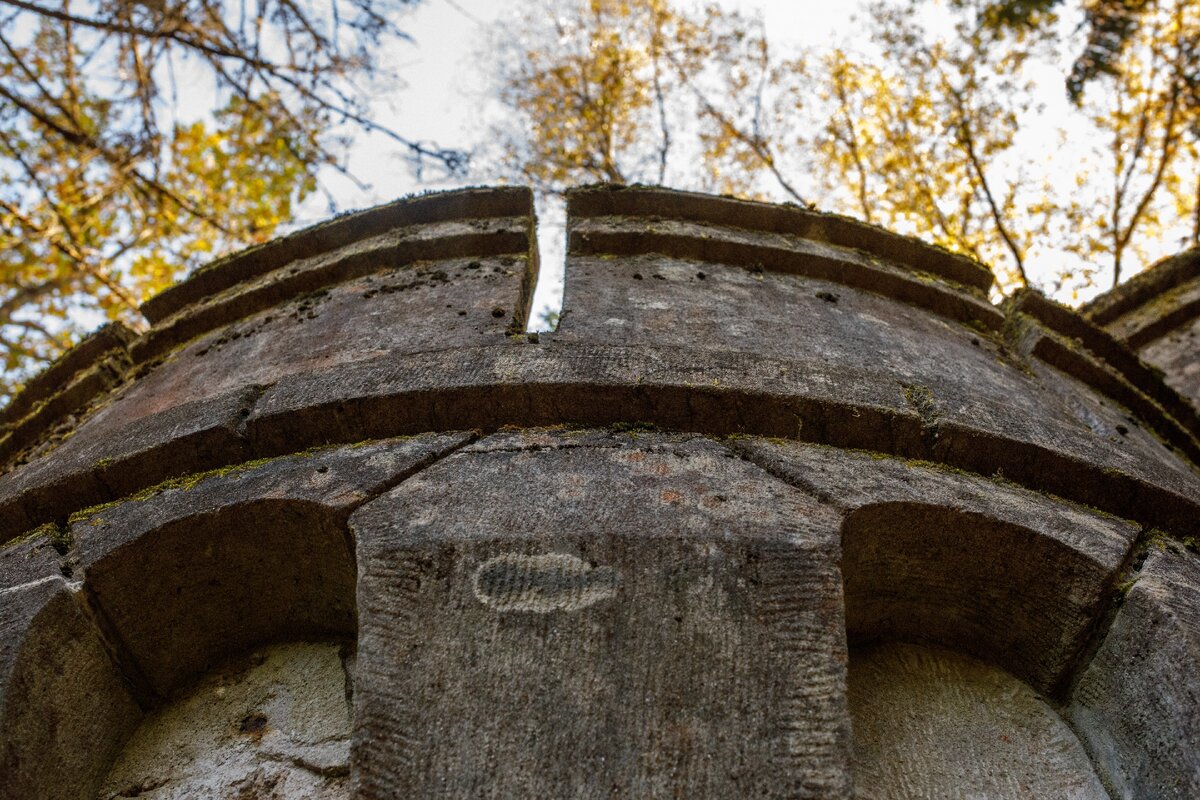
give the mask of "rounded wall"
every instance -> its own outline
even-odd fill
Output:
[[[525,189],[481,189],[420,197],[350,216],[217,263],[147,304],[148,334],[106,328],[52,368],[4,411],[0,455],[12,464],[0,480],[0,589],[8,600],[0,631],[1,797],[94,797],[132,729],[229,658],[274,643],[353,636],[358,646],[348,790],[355,796],[601,796],[613,788],[636,795],[847,797],[855,789],[857,720],[847,698],[846,659],[894,641],[968,654],[1037,701],[1114,796],[1183,797],[1197,787],[1195,669],[1200,662],[1200,562],[1192,546],[1200,513],[1196,411],[1112,336],[1077,314],[1028,292],[999,309],[985,299],[992,277],[976,263],[853,221],[797,209],[652,189],[590,187],[569,197],[567,293],[557,332],[523,333],[537,263],[531,197]],[[1160,713],[1128,715],[1149,702]]]

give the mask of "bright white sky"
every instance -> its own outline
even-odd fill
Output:
[[[489,29],[502,24],[512,5],[504,0],[424,0],[400,24],[415,40],[412,45],[398,47],[385,60],[408,85],[401,92],[377,97],[372,107],[375,118],[407,135],[449,146],[469,147],[478,142],[499,109],[486,99],[487,77],[477,55],[484,45]],[[719,0],[719,5],[747,12],[761,11],[774,47],[783,49],[796,44],[816,46],[854,37],[851,14],[865,3],[860,0]],[[356,207],[383,202],[410,192],[444,188],[464,183],[418,182],[402,160],[394,156],[396,145],[385,137],[359,135],[351,161],[352,172],[371,183],[370,191],[360,191],[348,181],[331,178],[327,183],[342,207]],[[303,210],[304,222],[314,222],[328,216],[323,198],[316,198]]]
[[[382,60],[408,84],[404,89],[377,93],[372,104],[372,117],[411,137],[469,150],[480,143],[500,110],[487,96],[487,66],[478,59],[490,30],[504,25],[512,6],[502,0],[424,0],[401,22],[414,43],[398,46]],[[852,15],[865,5],[865,0],[723,0],[720,4],[743,12],[761,12],[775,53],[785,52],[795,46],[819,47],[856,41],[861,32]],[[476,174],[451,184],[434,176],[419,182],[390,139],[358,133],[349,164],[352,173],[371,185],[366,190],[337,175],[326,176],[325,183],[341,210],[372,205],[415,192],[488,182],[485,175]],[[559,209],[549,208],[541,211],[542,276],[532,318],[536,320],[540,310],[555,309],[561,302],[562,229]],[[1045,146],[1067,117],[1060,67],[1045,68],[1043,131],[1023,130],[1030,162],[1051,170],[1055,149]],[[297,225],[312,224],[331,215],[324,196],[316,195],[301,209]],[[927,14],[937,15],[938,1],[924,6]]]

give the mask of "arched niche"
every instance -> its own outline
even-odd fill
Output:
[[[206,511],[175,520],[116,545],[107,540],[79,538],[86,587],[154,696],[166,697],[225,658],[265,642],[303,638],[353,638],[355,630],[355,568],[344,520],[329,506],[297,499],[259,498],[216,510]]]
[[[1071,800],[1107,800],[1107,794],[1082,743],[1048,696],[1064,677],[1098,611],[1093,600],[1109,576],[1092,557],[1054,535],[980,513],[913,502],[888,502],[864,506],[848,515],[842,527],[842,562],[849,647],[848,699],[853,735],[851,768],[857,797],[890,800],[913,798],[997,798],[1053,797]]]
[[[944,646],[996,663],[1044,693],[1054,692],[1082,646],[1087,632],[1096,618],[1112,569],[1082,547],[1055,535],[976,512],[912,502],[884,502],[861,507],[848,515],[842,526],[842,571],[844,580],[848,639],[852,646],[880,640],[895,640]]]
[[[432,434],[296,454],[188,478],[77,516],[60,533],[66,552],[42,566],[47,577],[0,589],[0,787],[0,800],[94,800],[117,754],[146,713],[153,716],[182,698],[198,678],[257,648],[300,642],[353,642],[357,632],[355,559],[346,520],[354,507],[470,437],[460,434]],[[300,667],[294,676],[302,680],[319,672]],[[334,694],[346,691],[340,677]]]
[[[351,642],[355,635],[355,569],[344,518],[335,508],[315,502],[261,496],[218,507],[202,502],[189,509],[173,504],[169,520],[157,519],[154,505],[131,501],[103,518],[73,524],[74,544],[69,557],[77,583],[53,578],[12,591],[16,601],[0,624],[18,629],[11,652],[1,653],[3,715],[0,725],[4,774],[0,778],[0,798],[18,800],[92,800],[99,797],[183,798],[209,796],[186,782],[198,766],[209,762],[213,779],[259,791],[292,768],[235,774],[247,743],[267,740],[275,710],[265,716],[261,730],[250,717],[246,736],[214,722],[216,716],[193,715],[195,739],[211,742],[213,752],[188,752],[189,740],[179,732],[188,707],[197,707],[196,692],[209,692],[199,707],[222,708],[220,694],[242,685],[273,681],[277,695],[296,694],[284,717],[305,717],[301,708],[333,693],[345,697],[344,679],[328,687],[328,658],[292,658],[272,668],[273,676],[224,677],[230,658],[264,646],[301,640]],[[283,746],[262,752],[296,763],[321,754],[305,752],[317,740],[303,736],[281,738]],[[159,767],[133,778],[127,770],[112,779],[122,784],[113,789],[106,777],[115,761]],[[227,708],[234,725],[259,711]],[[343,761],[330,768],[348,771],[349,736],[342,741]],[[149,755],[140,761],[118,754],[129,746]],[[140,511],[145,528],[125,524]],[[156,746],[175,754],[174,759],[154,756]],[[338,658],[338,645],[326,645],[324,655]],[[297,692],[308,686],[307,699]]]

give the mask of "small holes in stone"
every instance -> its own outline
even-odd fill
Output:
[[[265,714],[256,711],[249,714],[244,717],[239,724],[239,732],[246,734],[260,734],[265,731],[267,724],[267,718]]]

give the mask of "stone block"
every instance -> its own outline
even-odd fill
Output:
[[[482,219],[532,215],[532,193],[525,187],[501,187],[450,191],[411,197],[336,218],[218,260],[202,268],[185,280],[163,291],[143,304],[142,310],[148,319],[157,324],[203,298],[222,292],[239,283],[253,280],[295,260],[319,255],[404,226],[425,225],[466,218]]]
[[[1113,800],[1181,800],[1200,796],[1200,556],[1173,543],[1152,540],[1147,559],[1128,587],[1123,602],[1094,656],[1074,688],[1067,713],[1087,745],[1101,773],[1111,787]]]
[[[576,189],[568,195],[568,213],[576,218],[630,216],[659,221],[664,217],[685,219],[722,227],[793,236],[891,259],[904,268],[968,287],[981,294],[990,288],[994,279],[989,269],[977,262],[915,238],[901,236],[851,218],[811,211],[790,205],[769,204],[651,187],[616,187],[604,185]]]
[[[1046,694],[1061,690],[1104,609],[1117,576],[1136,539],[1140,526],[995,480],[904,460],[798,444],[739,439],[731,445],[757,464],[848,514],[842,529],[848,631],[852,642],[894,639],[941,644],[996,662]]]
[[[114,665],[80,597],[61,578],[53,577],[0,591],[0,797],[4,800],[93,800],[105,771],[124,739],[140,719],[141,711]]]
[[[630,436],[564,431],[500,434],[465,449],[361,508],[350,520],[358,545],[360,629],[352,774],[359,797],[566,797],[661,796],[845,797],[847,793],[843,639],[836,557],[836,515],[706,440],[638,433]]]

